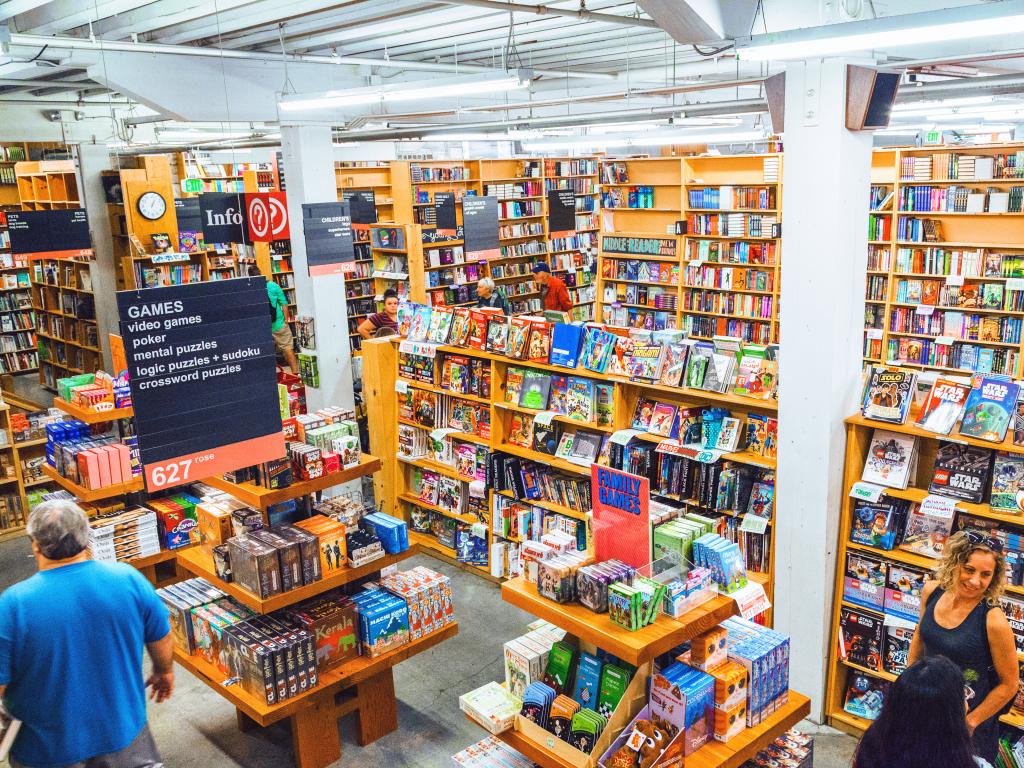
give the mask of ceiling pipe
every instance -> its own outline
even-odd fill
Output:
[[[92,80],[88,78],[81,80],[64,80],[60,79],[48,80],[35,78],[35,79],[0,78],[0,86],[7,87],[23,87],[27,88],[56,87],[65,86],[86,88],[95,87],[96,83]]]
[[[109,51],[189,56],[222,59],[236,59],[258,61],[279,64],[286,60],[290,62],[381,67],[428,72],[459,73],[464,74],[472,72],[495,73],[500,71],[490,67],[410,61],[392,58],[387,60],[368,57],[350,56],[337,57],[307,54],[286,54],[236,50],[221,48],[98,40],[60,36],[20,34],[11,34],[11,45],[38,49],[44,46],[58,50],[81,50],[97,52]],[[613,74],[546,69],[534,69],[534,74],[561,78],[607,80],[615,80],[618,76]]]
[[[555,8],[542,5],[528,5],[498,0],[439,0],[445,4],[478,7],[506,12],[527,13],[543,16],[559,16],[576,19],[580,21],[589,21],[649,28],[660,29],[656,21],[637,17],[622,16],[591,11],[585,9],[582,2],[580,9],[576,10]]]

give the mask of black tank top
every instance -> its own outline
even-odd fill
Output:
[[[965,689],[969,711],[974,710],[989,694],[993,686],[993,661],[989,644],[987,625],[987,612],[995,608],[982,600],[961,623],[957,628],[950,629],[940,626],[935,619],[935,605],[944,592],[942,588],[937,587],[928,599],[925,611],[918,628],[927,656],[940,655],[945,656],[955,663],[963,672]],[[998,736],[998,715],[979,725],[975,732],[974,740],[977,754],[989,761],[994,762]]]

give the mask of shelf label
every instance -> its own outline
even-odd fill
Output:
[[[474,537],[482,539],[487,539],[488,527],[486,523],[480,522],[472,524],[471,533]]]
[[[1024,278],[1017,277],[1013,278],[1008,278],[1006,282],[1006,290],[1024,290]]]
[[[955,511],[956,504],[956,500],[938,495],[930,494],[920,503],[920,513],[923,515],[929,515],[948,519],[952,519]]]
[[[534,425],[550,426],[556,414],[552,411],[548,410],[546,411],[541,411],[534,416]]]
[[[117,301],[146,488],[151,492],[285,456],[276,373],[274,346],[266,309],[266,281],[263,277],[246,278],[117,292]]]
[[[885,488],[881,486],[871,483],[862,481],[858,481],[853,486],[849,495],[853,498],[866,501],[873,503],[877,502],[881,496],[885,493]]]
[[[883,339],[883,329],[871,328],[866,330],[866,335],[868,339]]]
[[[451,428],[436,428],[430,432],[430,437],[436,442],[441,442],[448,436],[454,433],[458,432],[458,430]]]
[[[149,259],[154,263],[166,263],[189,262],[191,254],[182,252],[167,252],[154,254]]]
[[[409,382],[401,379],[397,379],[395,383],[395,391],[400,394],[408,394],[410,387]]]
[[[964,285],[964,276],[960,275],[947,275],[945,279],[946,285],[950,286],[959,287]]]
[[[936,308],[932,305],[918,304],[914,309],[915,314],[926,316],[931,316]]]
[[[953,336],[937,336],[934,342],[938,345],[945,345],[950,346],[954,344],[956,340]]]
[[[402,353],[431,358],[436,358],[437,344],[425,342],[404,340],[400,342],[399,349]]]
[[[752,513],[748,513],[743,516],[739,530],[743,532],[748,532],[758,534],[764,534],[767,529],[769,523],[769,519]]]
[[[767,597],[764,588],[759,582],[749,581],[747,585],[728,595],[735,601],[742,617],[749,620],[771,608],[771,604]]]
[[[611,435],[610,441],[615,444],[622,446],[624,446],[632,439],[642,433],[638,430],[632,429],[623,429],[617,431]]]

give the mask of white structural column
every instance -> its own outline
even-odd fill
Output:
[[[326,405],[335,405],[351,408],[354,404],[352,364],[349,344],[344,279],[341,274],[313,277],[308,275],[302,216],[302,204],[337,201],[331,130],[325,126],[291,126],[282,128],[282,144],[297,306],[299,314],[314,317],[320,388],[306,387],[308,407],[311,411]]]
[[[108,371],[112,371],[108,334],[119,334],[119,321],[115,294],[117,289],[116,267],[110,223],[104,190],[101,179],[101,173],[112,169],[108,147],[101,143],[83,143],[78,146],[79,173],[82,185],[81,201],[86,210],[95,257],[91,270],[99,345],[103,352],[103,367]]]
[[[812,717],[819,719],[822,713],[833,591],[845,445],[844,419],[854,411],[859,393],[866,269],[868,204],[872,134],[845,129],[845,60],[827,59],[791,63],[786,68],[782,241],[780,386],[776,552],[775,625],[792,636],[791,687],[812,697]]]

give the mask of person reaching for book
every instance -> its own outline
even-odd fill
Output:
[[[1018,689],[1018,662],[1014,636],[1008,621],[998,602],[1005,585],[1006,564],[1002,542],[982,532],[968,529],[950,536],[945,543],[943,557],[936,572],[936,579],[926,582],[922,594],[920,619],[910,647],[908,664],[937,655],[945,656],[960,669],[968,713],[965,722],[973,739],[975,754],[994,764],[998,747],[999,715],[1007,709]]]
[[[865,732],[854,755],[853,768],[993,768],[988,761],[974,754],[965,711],[969,704],[965,699],[962,672],[956,664],[943,656],[937,655],[921,659],[907,668],[891,686],[879,716]]]

